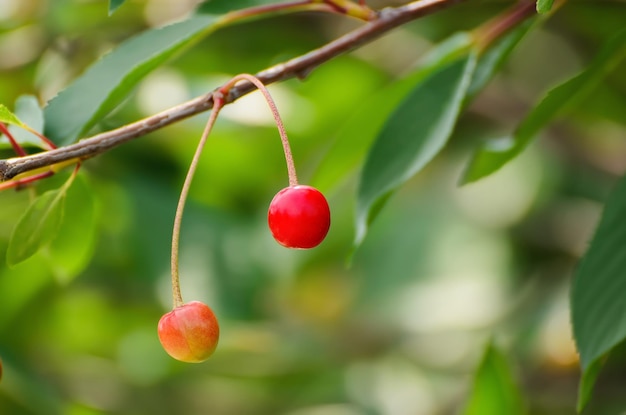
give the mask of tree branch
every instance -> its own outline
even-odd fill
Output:
[[[211,109],[213,105],[213,93],[220,88],[216,90],[164,111],[125,126],[84,139],[76,143],[55,149],[27,156],[0,160],[0,181],[7,180],[26,172],[64,162],[84,160],[105,152],[130,140],[140,137],[176,122]],[[266,85],[296,77],[302,79],[318,66],[342,54],[355,49],[381,36],[391,30],[415,19],[460,2],[464,0],[418,0],[399,7],[382,9],[375,20],[319,48],[285,62],[275,65],[256,74],[257,78]],[[224,103],[230,103],[253,91],[256,87],[248,82],[243,82],[232,88]]]

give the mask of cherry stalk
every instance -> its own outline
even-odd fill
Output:
[[[249,74],[240,74],[233,78],[218,91],[226,97],[228,92],[234,85],[243,80],[250,82],[262,92],[270,108],[279,132],[287,165],[289,180],[289,186],[279,191],[270,204],[268,212],[268,224],[273,236],[279,244],[289,248],[302,249],[312,248],[320,244],[326,236],[330,226],[330,210],[327,202],[323,194],[313,187],[299,185],[287,133],[275,103],[266,87],[259,79]]]
[[[265,97],[277,125],[287,165],[289,180],[289,186],[278,193],[270,205],[268,220],[271,231],[277,241],[286,247],[306,249],[316,246],[326,237],[330,223],[330,212],[325,198],[318,190],[311,187],[298,185],[297,175],[286,131],[274,101],[263,83],[252,75],[241,74],[234,77],[215,92],[213,108],[195,152],[183,184],[175,215],[172,238],[171,271],[173,310],[162,316],[158,325],[159,340],[167,353],[175,359],[186,362],[202,362],[214,353],[219,337],[219,324],[212,310],[206,305],[197,301],[184,303],[180,287],[179,258],[180,233],[184,209],[191,184],[209,135],[230,91],[238,82],[246,81],[257,87]]]
[[[219,94],[214,94],[214,106],[209,119],[203,132],[194,155],[185,179],[183,185],[176,210],[173,229],[171,257],[171,271],[173,295],[173,302],[174,308],[182,306],[183,302],[180,286],[179,269],[179,248],[180,232],[183,214],[186,201],[193,178],[199,162],[202,151],[206,144],[209,135],[214,125],[218,115],[224,104],[223,96]]]
[[[279,132],[287,165],[289,180],[289,184],[292,186],[298,185],[298,181],[294,162],[290,146],[285,127],[275,103],[269,92],[265,86],[259,79],[252,75],[248,74],[239,74],[233,78],[219,89],[219,92],[226,96],[231,88],[240,81],[244,80],[254,84],[264,96],[273,116]]]
[[[180,287],[179,264],[179,245],[181,224],[185,205],[189,190],[203,150],[220,111],[224,104],[222,95],[217,93],[214,97],[214,107],[197,147],[183,184],[175,215],[172,240],[171,263],[171,270],[173,305],[173,310],[163,315],[159,321],[157,329],[159,340],[165,350],[171,357],[184,362],[195,363],[202,362],[212,355],[217,346],[219,338],[219,324],[212,310],[206,304],[196,301],[184,304]]]

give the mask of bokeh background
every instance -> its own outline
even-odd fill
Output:
[[[329,236],[317,250],[292,252],[275,244],[266,226],[266,208],[274,194],[289,183],[278,134],[260,94],[253,94],[224,109],[203,156],[183,222],[181,249],[182,288],[185,300],[203,300],[217,312],[222,332],[218,351],[208,362],[193,365],[174,361],[162,350],[156,335],[156,322],[171,306],[169,267],[171,227],[181,184],[207,116],[203,114],[127,144],[85,163],[79,180],[68,199],[67,226],[61,246],[67,257],[62,266],[51,266],[44,253],[12,269],[0,264],[0,355],[5,369],[0,389],[0,415],[179,414],[420,415],[461,413],[486,344],[492,341],[506,353],[530,414],[574,414],[579,368],[569,323],[568,298],[571,275],[594,230],[607,192],[626,168],[626,66],[613,72],[582,106],[551,125],[527,151],[492,177],[460,188],[457,183],[472,152],[482,141],[507,134],[548,88],[580,71],[607,37],[626,23],[626,4],[622,1],[570,1],[558,13],[529,32],[497,76],[465,112],[447,149],[389,200],[360,249],[352,249],[355,191],[361,159],[349,175],[333,176],[333,167],[323,163],[346,121],[363,105],[377,106],[367,97],[412,70],[430,47],[456,31],[473,28],[511,5],[512,1],[470,1],[412,23],[352,53],[320,66],[304,81],[293,80],[269,87],[286,122],[301,182],[318,185],[328,196],[334,218]],[[195,7],[195,1],[129,0],[110,18],[105,0],[0,0],[0,102],[10,107],[21,94],[33,94],[44,104],[102,54],[137,32],[186,17]],[[252,73],[315,48],[362,23],[335,16],[296,13],[224,28],[148,76],[120,108],[101,122],[93,132],[115,128],[206,93],[236,73]],[[588,414],[616,414],[625,412],[623,359],[618,354],[603,373]],[[12,228],[34,193],[60,185],[69,171],[29,189],[0,193],[0,251],[5,251]],[[13,156],[3,143],[2,157]],[[373,7],[394,2],[370,2]]]

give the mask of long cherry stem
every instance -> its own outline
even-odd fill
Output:
[[[213,96],[214,101],[213,108],[195,152],[183,184],[175,215],[172,238],[171,259],[171,270],[173,305],[174,309],[184,304],[180,287],[179,258],[180,233],[184,209],[191,184],[203,150],[220,111],[225,103],[225,98],[232,87],[238,82],[244,80],[253,84],[262,92],[270,108],[279,132],[286,160],[290,186],[296,186],[298,182],[294,162],[285,128],[274,101],[263,83],[251,74],[239,74],[222,86]]]
[[[279,132],[286,160],[290,186],[296,186],[298,182],[295,166],[289,142],[285,128],[275,103],[269,92],[263,83],[259,79],[252,75],[248,74],[238,74],[218,90],[226,97],[231,88],[238,82],[244,80],[249,82],[256,86],[264,96],[271,111]]]
[[[191,184],[200,159],[201,154],[211,131],[219,113],[224,104],[224,98],[218,95],[214,95],[214,105],[210,116],[197,147],[185,179],[176,210],[173,229],[171,259],[171,270],[172,286],[173,304],[174,308],[180,307],[184,304],[180,287],[179,266],[179,248],[180,232],[184,208]]]

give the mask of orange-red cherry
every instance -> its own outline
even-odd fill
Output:
[[[184,362],[195,363],[201,362],[209,358],[215,350],[219,339],[219,327],[217,319],[209,306],[197,301],[192,301],[176,308],[162,316],[158,324],[158,334],[160,342],[167,353],[173,358]]]
[[[327,200],[320,191],[310,186],[302,185],[295,185],[283,189],[276,194],[270,204],[268,214],[268,224],[273,236],[277,242],[288,248],[303,249],[313,248],[321,243],[327,235],[330,225],[330,210]]]

